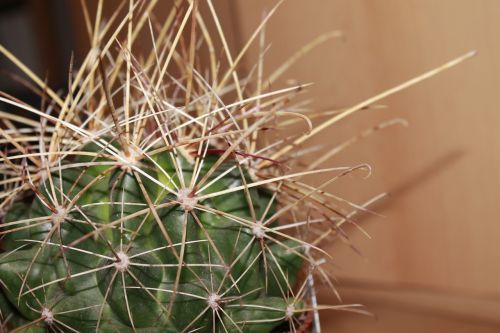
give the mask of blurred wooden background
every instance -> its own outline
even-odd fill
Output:
[[[315,83],[310,92],[318,108],[345,107],[356,103],[473,49],[479,50],[478,56],[460,66],[382,102],[389,109],[364,111],[344,121],[315,139],[314,142],[341,142],[371,126],[390,118],[406,118],[410,127],[395,127],[379,132],[329,161],[331,166],[369,162],[375,170],[371,179],[350,178],[329,188],[347,198],[361,202],[381,191],[389,191],[393,195],[376,209],[387,217],[363,219],[362,224],[373,238],[368,239],[354,229],[349,234],[362,253],[362,258],[341,243],[331,245],[330,250],[338,266],[333,271],[339,278],[340,290],[346,301],[366,304],[378,319],[349,314],[335,313],[324,314],[324,331],[330,332],[500,332],[500,242],[499,200],[500,196],[500,110],[498,103],[500,86],[500,0],[288,0],[280,8],[267,28],[267,40],[273,44],[266,58],[266,67],[271,70],[318,34],[339,28],[345,35],[344,40],[333,40],[315,50],[294,66],[286,77]],[[265,9],[270,10],[276,1],[263,0],[243,1],[232,2],[235,12],[231,21],[240,35],[239,42],[244,43],[258,23]],[[256,58],[255,50],[247,59],[249,67]]]
[[[365,303],[377,318],[335,312],[323,313],[323,332],[498,332],[500,328],[500,285],[497,280],[500,273],[500,203],[500,109],[497,103],[500,87],[500,0],[286,0],[267,27],[267,41],[273,44],[266,56],[266,70],[270,71],[315,37],[327,31],[342,30],[345,36],[320,46],[295,65],[284,78],[316,83],[309,92],[316,108],[339,108],[349,106],[473,49],[479,50],[478,56],[439,76],[381,102],[388,109],[366,110],[344,121],[310,143],[341,142],[382,121],[395,118],[406,118],[411,126],[389,128],[357,144],[328,162],[331,166],[370,163],[375,170],[371,178],[349,177],[329,189],[355,202],[362,202],[379,192],[388,191],[393,195],[375,208],[386,218],[370,217],[362,220],[362,225],[373,237],[369,240],[356,230],[349,231],[352,240],[361,252],[361,257],[343,244],[331,244],[329,249],[338,264],[332,271],[339,279],[338,286],[346,302]],[[39,43],[37,47],[50,53],[42,56],[48,68],[36,63],[41,73],[50,68],[56,85],[65,77],[67,66],[56,66],[71,55],[67,49],[56,51],[49,46],[61,44],[56,38],[64,40],[78,53],[85,49],[86,39],[78,1],[52,0],[0,1],[12,10],[14,2],[24,7],[47,31],[34,28],[31,37]],[[264,11],[273,8],[276,0],[214,0],[219,9],[235,52],[247,39],[258,25]],[[255,47],[246,59],[246,67],[252,66],[258,57]],[[8,38],[10,25],[5,24],[0,37]],[[63,4],[71,14],[62,16],[60,8]],[[50,9],[44,14],[38,5],[42,2]],[[108,14],[113,8],[113,1],[106,1]],[[329,298],[321,298],[322,302],[335,302]],[[64,30],[61,36],[61,14]]]

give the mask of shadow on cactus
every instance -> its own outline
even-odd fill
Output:
[[[306,51],[321,42],[341,35],[337,32],[322,35],[293,56],[267,78],[263,76],[264,41],[263,28],[276,9],[270,11],[240,53],[232,56],[211,0],[207,2],[206,15],[201,15],[197,1],[181,1],[162,24],[150,20],[155,1],[146,7],[132,1],[105,22],[98,12],[95,21],[87,20],[92,48],[79,68],[70,70],[69,92],[61,97],[0,45],[0,51],[38,85],[42,103],[38,110],[2,92],[1,101],[31,114],[29,118],[1,111],[2,208],[0,272],[2,329],[20,332],[223,332],[267,333],[319,331],[319,320],[310,325],[318,310],[333,309],[364,312],[357,304],[318,305],[313,282],[319,277],[336,292],[322,264],[330,258],[320,247],[325,240],[343,236],[342,225],[347,222],[354,223],[354,215],[367,206],[350,203],[326,191],[326,187],[350,172],[370,170],[366,165],[319,169],[315,168],[356,140],[334,147],[327,147],[323,157],[304,169],[297,162],[299,157],[312,153],[303,143],[343,118],[467,58],[471,53],[413,80],[336,114],[313,129],[310,119],[331,114],[302,111],[302,104],[291,101],[306,86],[298,85],[270,91],[270,86]],[[243,78],[238,72],[243,55],[255,41],[262,53],[253,71]],[[138,56],[133,47],[141,31],[151,35],[151,53]],[[320,173],[329,175],[329,180],[316,188],[302,181],[303,176]],[[278,137],[270,128],[295,128],[291,136]],[[381,128],[382,124],[356,138],[360,138]]]

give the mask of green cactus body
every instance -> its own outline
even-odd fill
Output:
[[[29,325],[24,332],[42,332],[54,325],[65,331],[92,332],[183,332],[197,329],[201,331],[262,333],[269,332],[288,318],[286,295],[295,281],[302,262],[300,244],[276,235],[278,242],[268,242],[266,235],[273,225],[261,226],[247,222],[254,216],[272,215],[275,209],[270,192],[257,187],[199,200],[191,198],[243,185],[243,178],[251,180],[245,171],[242,175],[231,159],[220,165],[207,179],[205,184],[213,183],[201,193],[196,193],[197,189],[182,190],[177,184],[190,184],[193,176],[193,165],[188,159],[170,152],[164,152],[139,159],[133,169],[114,163],[95,143],[83,145],[80,151],[102,153],[98,159],[103,165],[92,165],[96,160],[83,155],[72,159],[62,159],[60,167],[39,184],[34,194],[13,204],[4,218],[4,223],[20,222],[10,225],[2,241],[4,252],[0,260],[0,278],[2,285],[1,305],[4,318],[9,318],[8,326],[14,328],[38,320],[35,325]],[[207,156],[197,176],[199,181],[211,168],[220,156]],[[31,219],[27,226],[21,222]],[[254,213],[248,208],[251,201]],[[182,171],[176,172],[175,163]]]

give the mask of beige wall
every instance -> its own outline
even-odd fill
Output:
[[[407,332],[496,332],[500,327],[500,285],[498,281],[500,270],[500,220],[498,216],[500,204],[500,108],[500,0],[287,0],[267,27],[267,39],[273,43],[266,60],[267,69],[274,67],[311,39],[325,31],[341,29],[347,37],[321,46],[294,67],[286,77],[315,83],[310,92],[317,107],[345,107],[368,97],[472,49],[480,51],[478,56],[458,67],[416,87],[382,101],[389,109],[366,111],[346,120],[312,142],[340,142],[383,120],[402,117],[409,121],[409,128],[395,127],[378,133],[330,161],[331,166],[369,162],[374,168],[373,176],[366,181],[358,177],[346,179],[329,189],[359,203],[382,191],[390,191],[392,196],[376,208],[387,218],[363,218],[362,224],[372,237],[371,241],[355,230],[349,230],[352,240],[364,255],[363,259],[341,243],[329,247],[339,266],[333,271],[340,279],[339,286],[348,301],[365,303],[380,317],[378,321],[357,315],[326,314],[327,332],[395,332],[403,330]],[[234,0],[233,5],[239,10],[232,18],[243,43],[257,25],[264,8],[270,9],[276,1],[264,0]],[[254,49],[247,59],[247,67],[257,55]],[[324,297],[323,302],[333,301]]]

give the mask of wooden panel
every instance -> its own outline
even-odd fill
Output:
[[[500,194],[500,115],[497,100],[500,83],[500,2],[495,0],[289,0],[283,4],[267,28],[267,40],[273,44],[265,59],[268,72],[314,37],[326,31],[340,28],[345,34],[344,40],[334,40],[318,48],[297,64],[284,78],[316,83],[309,92],[317,108],[349,106],[470,50],[477,48],[479,55],[461,66],[384,101],[388,109],[363,111],[316,138],[309,143],[340,142],[385,119],[403,117],[409,121],[409,128],[394,127],[370,137],[328,163],[333,166],[369,162],[375,170],[370,179],[348,178],[329,189],[347,198],[361,202],[382,191],[390,191],[393,195],[376,209],[387,218],[364,218],[363,225],[372,237],[371,241],[352,229],[349,234],[363,254],[363,259],[342,244],[332,244],[330,250],[338,265],[334,272],[343,281],[359,280],[373,282],[371,291],[377,291],[378,285],[403,285],[406,289],[437,290],[451,297],[465,293],[469,299],[494,301],[497,309],[500,302],[500,286],[497,281],[500,268],[498,201]],[[434,319],[417,311],[397,311],[372,298],[355,286],[345,289],[347,298],[353,301],[352,295],[371,305],[374,312],[380,312],[380,324],[350,315],[336,321],[339,333],[358,329],[371,332],[396,331],[410,322],[430,332],[439,327],[456,330],[461,324],[457,319],[441,317],[437,310]],[[264,10],[272,7],[276,1],[263,0],[238,1],[238,13],[232,17],[241,32],[240,43],[244,43],[258,23]],[[467,311],[476,319],[463,327],[464,331],[476,325],[496,326],[483,317],[476,316],[492,304],[481,303],[458,316],[467,318]],[[255,48],[247,58],[247,68],[251,67],[257,58]],[[438,302],[437,307],[442,310],[448,305]],[[272,85],[277,88],[283,81]]]

